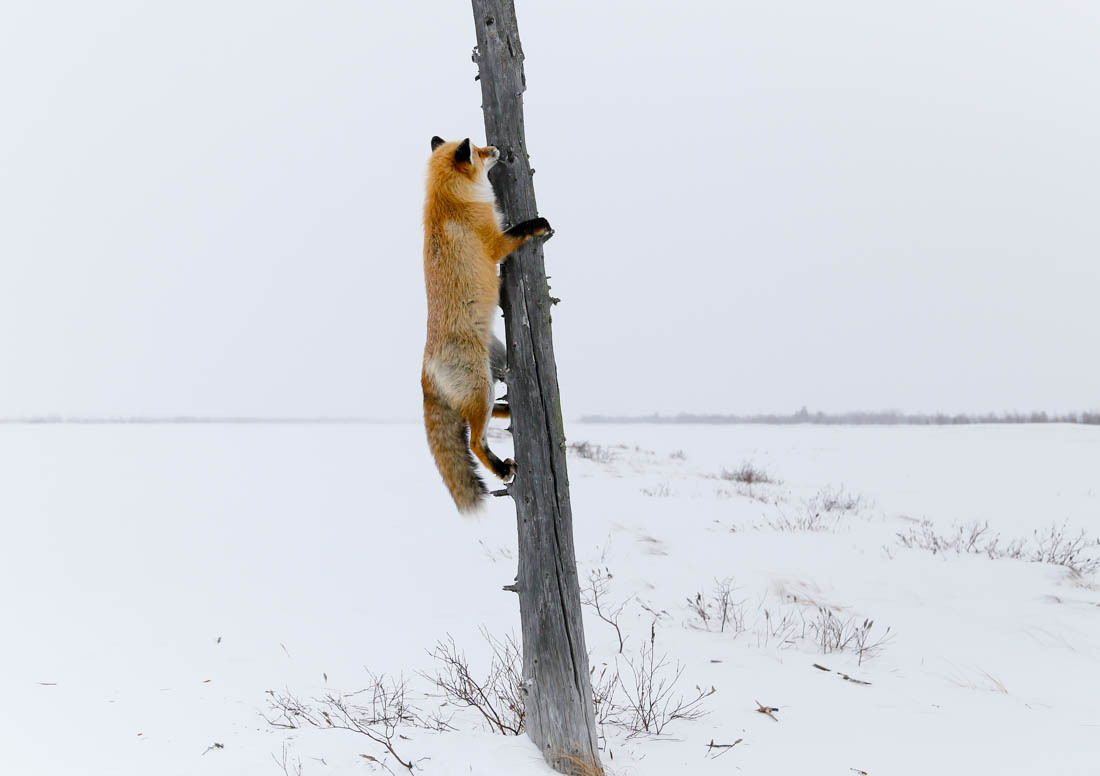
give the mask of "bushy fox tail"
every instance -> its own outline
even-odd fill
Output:
[[[469,446],[467,425],[461,415],[433,391],[426,379],[423,384],[424,394],[424,414],[428,443],[438,469],[460,512],[468,513],[478,510],[488,490],[476,472],[476,463]]]

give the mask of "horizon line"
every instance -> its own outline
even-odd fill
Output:
[[[1091,425],[1100,425],[1100,410],[1090,410],[1063,412],[1033,411],[969,412],[905,412],[898,410],[827,412],[817,411],[811,412],[804,407],[796,413],[760,413],[747,415],[715,413],[680,413],[669,415],[654,413],[647,415],[606,415],[592,414],[580,416],[579,423],[586,424],[630,425],[691,425],[909,425],[1022,424],[1065,423]]]
[[[378,425],[413,422],[409,420],[397,419],[373,418],[362,416],[231,416],[204,415],[124,416],[94,415],[90,416],[44,415],[34,415],[19,417],[0,417],[0,425],[40,425],[63,424],[96,425],[129,424],[285,424]]]
[[[1024,411],[981,412],[977,413],[919,412],[912,413],[895,410],[852,411],[831,413],[818,411],[810,412],[804,408],[794,413],[694,413],[623,415],[586,414],[573,418],[570,422],[584,424],[628,425],[643,424],[693,424],[716,425],[763,424],[786,425],[794,423],[823,424],[845,424],[950,425],[962,423],[1040,423],[1063,422],[1091,424],[1100,424],[1100,410],[1064,412]],[[314,425],[388,425],[420,423],[422,418],[382,418],[354,415],[120,415],[79,415],[42,414],[0,418],[0,425]]]

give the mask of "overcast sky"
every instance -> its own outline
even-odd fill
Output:
[[[1100,45],[1100,4],[1093,2],[677,1],[517,1],[527,64],[527,131],[541,212],[557,229],[546,253],[556,307],[555,338],[565,414],[875,409],[967,411],[1100,408]],[[420,216],[430,136],[484,140],[468,2],[62,2],[9,0],[0,7],[0,414],[210,414],[419,416],[424,317]]]

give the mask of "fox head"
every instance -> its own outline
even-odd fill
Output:
[[[500,151],[493,146],[477,147],[467,138],[460,142],[454,141],[448,142],[435,135],[431,140],[432,154],[429,163],[429,188],[436,187],[449,189],[459,197],[480,200],[485,199],[487,194],[491,198],[491,187],[488,180],[488,172],[496,164],[500,157]]]

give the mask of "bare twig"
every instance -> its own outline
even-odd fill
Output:
[[[618,653],[622,655],[624,647],[624,638],[619,623],[622,612],[631,599],[628,599],[617,606],[609,607],[604,599],[608,589],[612,575],[607,567],[593,569],[589,575],[587,586],[581,590],[581,601],[582,605],[588,606],[594,610],[598,618],[610,625],[614,628],[618,641]]]
[[[710,759],[714,759],[726,753],[731,749],[742,742],[744,738],[737,738],[734,742],[727,744],[720,744],[711,739],[707,746],[707,755]]]
[[[870,686],[871,682],[866,681],[854,678],[849,675],[839,671],[835,671],[819,664],[815,663],[814,662],[813,667],[822,671],[830,673],[835,673],[843,679],[852,683],[865,686]]]
[[[271,755],[277,766],[279,766],[286,776],[303,776],[302,764],[300,756],[296,761],[288,760],[288,749],[286,743],[282,743],[281,759],[276,757],[274,753]]]
[[[590,682],[592,687],[595,717],[597,723],[601,725],[620,723],[620,717],[621,707],[616,701],[620,678],[618,667],[604,663],[597,675],[595,663],[590,671]]]

